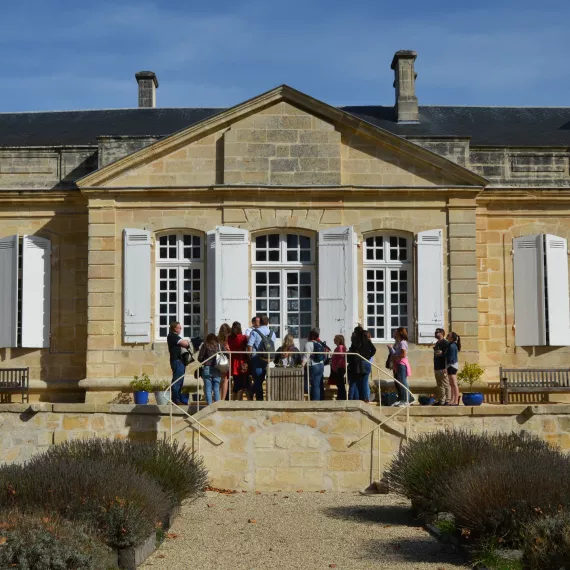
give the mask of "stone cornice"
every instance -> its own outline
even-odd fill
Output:
[[[392,150],[410,156],[411,159],[440,169],[451,178],[461,183],[484,187],[488,182],[485,178],[441,156],[399,136],[364,121],[344,111],[317,100],[286,85],[282,85],[232,108],[223,111],[197,124],[173,134],[98,170],[78,180],[76,184],[80,187],[101,186],[125,172],[176,150],[180,147],[219,130],[231,123],[243,118],[271,105],[284,101],[297,105],[330,121],[342,129],[348,130],[381,143]]]
[[[483,205],[503,203],[516,204],[534,202],[532,203],[540,202],[541,204],[554,203],[558,203],[563,204],[570,203],[570,189],[531,189],[527,190],[521,189],[510,189],[488,188],[483,192],[479,193],[477,197],[477,204]]]
[[[0,190],[0,204],[7,205],[13,204],[19,206],[23,204],[35,205],[36,204],[52,204],[81,205],[86,206],[86,198],[81,192],[73,191],[69,192],[61,191],[53,191],[49,190],[45,191],[37,190]]]

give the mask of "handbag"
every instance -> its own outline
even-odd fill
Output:
[[[219,371],[223,373],[227,372],[229,369],[229,360],[227,356],[222,351],[221,353],[222,348],[220,345],[219,348],[220,352],[217,355],[215,361],[215,368]]]
[[[359,359],[357,370],[358,370],[358,374],[365,375],[370,373],[370,371],[368,368],[367,364],[369,364],[368,362],[361,359]]]
[[[180,358],[185,366],[187,366],[193,362],[194,362],[194,358],[190,351],[184,347],[181,347],[180,352]]]

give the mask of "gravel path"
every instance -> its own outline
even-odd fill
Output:
[[[141,568],[167,570],[242,570],[322,569],[357,570],[374,569],[407,570],[417,569],[444,570],[467,567],[459,555],[437,541],[412,519],[408,502],[393,496],[379,495],[366,497],[350,493],[270,493],[266,494],[244,493],[225,495],[209,492],[206,496],[184,506],[171,531],[175,536],[166,540]]]

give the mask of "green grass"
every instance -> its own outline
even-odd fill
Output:
[[[500,551],[497,547],[497,541],[493,538],[479,547],[474,554],[473,561],[473,566],[482,565],[486,567],[490,570],[524,570],[522,560],[509,560],[505,559],[500,556]]]
[[[454,535],[456,533],[457,529],[454,522],[450,520],[443,519],[437,520],[432,524],[439,529],[442,534],[450,535]]]

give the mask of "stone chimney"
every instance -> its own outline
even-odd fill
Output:
[[[135,74],[138,85],[138,104],[139,108],[154,108],[156,105],[156,89],[159,86],[157,78],[154,72],[148,71],[141,71]]]
[[[414,62],[417,56],[417,51],[401,50],[395,53],[391,66],[395,73],[395,79],[394,84],[396,97],[395,108],[398,123],[419,123],[418,100],[415,93],[415,82],[417,75],[414,70]]]

